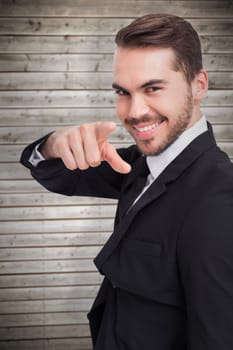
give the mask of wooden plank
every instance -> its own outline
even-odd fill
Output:
[[[112,54],[95,54],[90,54],[30,54],[0,54],[0,72],[43,72],[96,72],[112,72]],[[231,54],[217,53],[219,54],[203,54],[203,66],[209,71],[233,71],[233,55]]]
[[[0,109],[0,114],[1,126],[25,126],[29,125],[38,126],[49,126],[53,127],[53,130],[60,126],[65,125],[79,125],[88,122],[103,121],[107,121],[111,120],[119,123],[116,113],[115,108],[110,106],[111,107],[97,108],[71,108],[73,109],[65,108],[58,108],[60,109],[53,108],[48,110],[46,109],[29,109],[31,108],[23,109]]]
[[[5,261],[15,261],[22,260],[26,261],[27,260],[31,261],[36,260],[57,260],[62,259],[60,260],[67,259],[69,260],[74,259],[89,259],[87,258],[93,259],[97,255],[101,248],[100,246],[79,246],[75,247],[37,247],[39,248],[32,247],[12,249],[10,248],[0,248],[0,261],[4,262]]]
[[[89,89],[93,90],[98,89],[110,89],[112,85],[112,74],[104,72],[98,73],[90,72],[83,72],[75,73],[77,72],[67,73],[37,73],[33,72],[21,73],[14,72],[10,73],[0,73],[0,90],[85,90]],[[217,79],[221,81],[221,74],[224,75],[222,71]],[[223,76],[222,80],[225,78]]]
[[[58,287],[62,286],[85,285],[97,285],[101,283],[103,277],[99,273],[95,272],[78,272],[74,273],[70,273],[48,274],[31,274],[21,275],[23,274],[15,275],[1,275],[0,288],[10,288],[31,287],[40,287],[45,286],[49,287],[54,286]],[[0,306],[0,313],[4,313],[3,309]],[[68,311],[76,311],[80,310],[75,308]],[[84,311],[88,310],[85,307]],[[60,309],[59,309],[60,311],[65,311]],[[36,311],[39,312],[40,310]]]
[[[71,18],[54,18],[34,17],[2,18],[0,20],[0,35],[31,35],[35,36],[40,35],[52,35],[56,36],[65,35],[113,35],[121,28],[129,24],[132,20],[132,18]],[[200,35],[225,35],[227,32],[232,33],[232,28],[233,22],[232,18],[220,19],[199,18],[197,19],[190,19],[189,21]]]
[[[0,328],[0,336],[1,340],[19,340],[21,339],[25,341],[26,339],[30,340],[39,339],[46,339],[50,342],[54,338],[68,338],[77,339],[78,342],[80,337],[86,337],[90,336],[89,325],[72,325],[68,326],[64,325],[62,326],[46,326],[48,327],[40,326],[28,327]]]
[[[115,213],[115,205],[108,204],[110,205],[86,205],[58,206],[46,206],[48,205],[33,207],[28,206],[22,207],[11,207],[10,211],[9,208],[1,208],[0,216],[0,220],[4,221],[23,220],[23,221],[30,220],[39,220],[70,219],[91,219],[95,218],[98,219],[113,218]]]
[[[39,247],[60,246],[93,245],[101,245],[105,243],[109,236],[111,232],[101,232],[70,233],[65,233],[39,234],[18,234],[16,231],[15,234],[0,234],[0,244],[1,248],[14,247],[14,248],[25,247]]]
[[[212,89],[219,90],[224,89],[232,89],[233,87],[233,72],[210,72],[208,73],[209,77],[209,89],[212,90]]]
[[[82,108],[62,109],[50,108],[49,110],[45,109],[0,109],[0,113],[1,127],[5,126],[9,127],[14,126],[42,126],[51,127],[54,131],[59,127],[71,125],[79,125],[88,122],[88,123],[97,121],[108,121],[110,120],[116,122],[119,126],[119,119],[117,118],[115,108],[114,107],[100,108]],[[215,107],[202,106],[202,111],[209,121],[215,124],[223,124],[232,123],[232,107],[215,106]],[[8,144],[5,148],[5,152],[9,150],[6,160],[4,154],[0,151],[0,159],[3,161],[10,161],[14,160],[18,161],[20,153],[22,152],[23,146],[27,144],[26,140],[25,142],[21,142],[22,145]],[[38,136],[44,135],[42,134]]]
[[[232,107],[214,107],[202,106],[201,111],[202,109],[202,112],[206,117],[209,122],[213,124],[231,124],[232,122]]]
[[[99,288],[99,285],[93,285],[91,286],[78,286],[48,287],[18,288],[12,288],[0,289],[0,301],[26,300],[51,299],[57,299],[78,298],[91,298],[95,297]]]
[[[36,339],[30,340],[20,340],[12,341],[14,340],[2,341],[0,339],[0,346],[1,350],[57,350],[92,350],[92,343],[90,337],[82,338],[74,338],[68,339],[54,339],[34,340]]]
[[[31,54],[34,53],[40,54],[47,53],[64,53],[66,54],[71,53],[75,54],[86,53],[92,54],[93,53],[113,53],[115,48],[114,37],[112,36],[35,36],[22,36],[0,36],[0,53],[16,54],[23,53]],[[233,52],[233,36],[202,36],[201,34],[200,38],[202,46],[202,53],[219,53],[223,54],[224,53],[228,54]]]
[[[0,340],[9,340],[41,339],[65,338],[69,338],[86,337],[90,336],[89,326],[87,324],[83,325],[73,325],[51,326],[45,326],[11,327],[6,327],[0,328]]]
[[[99,232],[101,231],[108,232],[112,231],[113,225],[113,219],[106,218],[103,220],[95,219],[81,220],[77,219],[61,220],[44,220],[36,221],[38,220],[28,221],[5,221],[1,223],[1,234],[22,233],[59,233],[64,232],[62,233],[93,232]]]
[[[45,189],[33,179],[29,179],[31,180],[20,180],[12,182],[11,180],[1,180],[0,183],[0,194],[5,193],[31,193],[31,195],[37,193],[41,193],[46,192],[46,189]]]
[[[91,106],[94,107],[105,107],[114,106],[116,97],[114,91],[37,91],[36,93],[33,91],[0,91],[0,104],[2,108],[19,108],[23,107],[46,108],[56,107],[57,108],[63,108],[76,107],[74,108]]]
[[[16,16],[51,17],[111,17],[114,13],[114,17],[133,17],[143,15],[146,13],[152,13],[156,10],[157,13],[168,13],[191,17],[227,17],[232,18],[232,2],[223,0],[224,1],[182,1],[182,6],[180,6],[180,1],[168,1],[133,0],[129,0],[126,2],[123,0],[118,0],[118,2],[110,1],[106,4],[106,1],[102,0],[98,1],[98,7],[95,0],[89,0],[87,7],[85,0],[67,0],[65,3],[61,0],[42,0],[36,3],[33,3],[29,0],[22,0],[19,2],[10,3],[7,1],[1,0],[0,5],[0,12],[2,16]]]
[[[22,326],[20,327],[31,326],[37,326],[58,325],[87,324],[87,319],[86,312],[63,312],[61,313],[57,312],[55,313],[44,313],[32,314],[8,315],[0,315],[0,327],[17,327]]]
[[[17,180],[18,179],[30,179],[31,176],[29,172],[26,168],[22,167],[22,165],[18,162],[16,163],[12,163],[0,164],[1,169],[0,174],[0,180],[4,179],[8,180],[13,179]],[[2,215],[0,211],[0,220]]]
[[[216,37],[208,36],[201,36],[203,35],[200,36],[202,51],[204,53],[220,53],[218,52],[225,53],[232,53],[233,51],[233,37],[231,36],[214,36]],[[230,45],[230,47],[227,46]]]
[[[29,313],[52,312],[58,312],[81,311],[85,311],[87,312],[90,308],[93,302],[93,298],[80,299],[76,298],[77,299],[69,299],[47,300],[36,300],[16,301],[18,302],[12,301],[4,301],[0,302],[0,306],[1,314],[16,314]]]
[[[58,71],[71,72],[76,71],[95,72],[99,71],[101,72],[108,71],[112,71],[112,54],[97,54],[92,53],[92,54],[45,54],[0,54],[0,71],[15,71],[28,72],[32,71],[49,72]],[[222,66],[229,70],[229,64],[231,67],[231,61],[227,55],[224,55],[220,57],[214,55],[213,60],[210,65],[218,64],[219,60]]]
[[[26,108],[24,107],[33,108],[72,108],[101,107],[110,107],[115,105],[116,97],[114,91],[110,90],[111,91],[106,90],[96,91],[89,90],[87,91],[37,91],[35,94],[35,91],[0,91],[0,104],[2,108]],[[208,107],[221,107],[233,106],[233,90],[209,90],[207,98],[203,99],[202,105]]]
[[[0,18],[0,35],[31,35],[35,36],[40,35],[52,35],[56,36],[71,35],[113,35],[122,27],[130,23],[133,19],[117,18],[68,18],[47,18],[43,17],[11,18],[4,18]],[[232,23],[230,19],[223,20],[218,20],[208,22],[210,27],[214,27],[209,31],[212,35],[212,31],[224,34],[229,27],[230,23]]]
[[[231,54],[222,54],[218,53],[220,54],[203,54],[203,65],[206,70],[210,72],[211,71],[232,71],[233,65],[233,55]]]
[[[23,146],[21,145],[0,145],[0,162],[18,162],[20,157],[20,155],[22,152]],[[0,204],[1,202],[1,196],[0,198]]]
[[[112,53],[115,47],[114,38],[110,36],[52,36],[0,36],[0,53],[37,53],[41,54],[46,53],[73,53],[77,54],[84,53]]]
[[[28,90],[92,90],[111,89],[113,79],[112,77],[112,73],[104,72],[96,72],[98,73],[90,72],[54,73],[50,72],[50,73],[29,72],[25,73],[12,72],[10,73],[0,73],[0,90],[21,90],[19,91]],[[209,89],[233,89],[233,72],[209,72]]]
[[[46,193],[42,193],[34,195],[24,193],[18,194],[12,193],[14,194],[1,194],[0,201],[0,207],[24,207],[25,205],[34,207],[48,205],[46,206],[77,205],[115,205],[116,201],[111,199],[99,198],[92,197],[62,196],[61,195],[49,192],[44,192]],[[0,152],[2,151],[2,147],[0,147]]]
[[[233,90],[231,91],[224,90],[220,91],[214,91],[209,90],[207,96],[202,102],[202,106],[209,107],[220,107],[233,106]]]
[[[86,259],[76,260],[64,260],[50,261],[52,260],[46,261],[40,261],[38,264],[38,261],[15,261],[9,262],[7,261],[0,263],[0,275],[14,274],[18,274],[49,273],[60,273],[83,272],[93,272],[97,270],[94,264],[91,259]]]

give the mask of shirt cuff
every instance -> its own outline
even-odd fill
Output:
[[[29,162],[35,167],[42,161],[46,160],[45,159],[39,151],[38,148],[40,147],[41,143],[37,145],[33,150],[29,159]]]

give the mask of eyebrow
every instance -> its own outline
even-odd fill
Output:
[[[112,88],[117,90],[121,90],[127,93],[129,92],[127,90],[116,83],[113,83],[112,86]]]
[[[168,84],[168,81],[163,79],[152,79],[148,81],[141,85],[140,88],[144,88],[152,85],[163,84],[165,85]]]
[[[163,79],[152,79],[142,84],[139,88],[143,88],[153,85],[164,84],[164,85],[168,84],[168,81]],[[128,93],[127,89],[126,89],[122,87],[118,84],[117,83],[113,83],[112,86],[112,88],[121,90],[127,93]]]

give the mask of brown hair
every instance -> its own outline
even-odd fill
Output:
[[[192,81],[196,75],[202,68],[202,60],[200,40],[197,33],[189,22],[180,17],[166,14],[150,14],[138,18],[118,32],[115,39],[116,44],[120,47],[131,48],[148,47],[171,48],[175,54],[175,71],[182,71],[188,83]]]

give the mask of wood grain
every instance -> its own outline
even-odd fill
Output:
[[[3,72],[73,72],[112,72],[112,63],[113,57],[112,53],[106,54],[93,53],[89,54],[67,54],[63,53],[49,54],[6,54],[4,53],[0,55],[0,71]],[[214,54],[208,53],[203,55],[203,63],[205,68],[209,71],[233,71],[233,54],[229,53],[220,53]]]
[[[214,0],[212,1],[172,1],[164,0],[166,1],[134,0],[128,0],[126,3],[124,0],[120,0],[116,3],[114,0],[107,3],[103,0],[98,1],[98,7],[95,0],[88,0],[88,7],[85,0],[67,0],[65,3],[61,0],[42,0],[39,2],[33,3],[29,0],[21,0],[20,2],[12,3],[2,0],[0,3],[0,11],[3,16],[12,16],[55,17],[124,17],[128,16],[132,18],[147,13],[157,12],[158,13],[167,13],[176,14],[182,16],[195,17],[232,18],[232,2],[223,0],[219,1]]]
[[[19,164],[20,155],[25,145],[55,129],[67,125],[79,125],[86,122],[113,120],[118,124],[117,130],[112,134],[110,140],[116,147],[129,146],[133,140],[120,125],[115,112],[115,94],[111,91],[112,77],[112,66],[115,33],[137,16],[154,12],[166,12],[183,16],[189,20],[201,36],[204,68],[208,70],[210,81],[208,97],[202,102],[202,112],[212,124],[219,145],[233,160],[233,79],[233,8],[232,1],[191,1],[124,0],[114,1],[97,0],[63,0],[17,1],[0,0],[0,208],[0,350],[92,350],[86,315],[92,304],[103,277],[97,270],[92,260],[110,236],[113,228],[116,201],[86,197],[67,197],[50,193],[31,178],[30,172]]]

